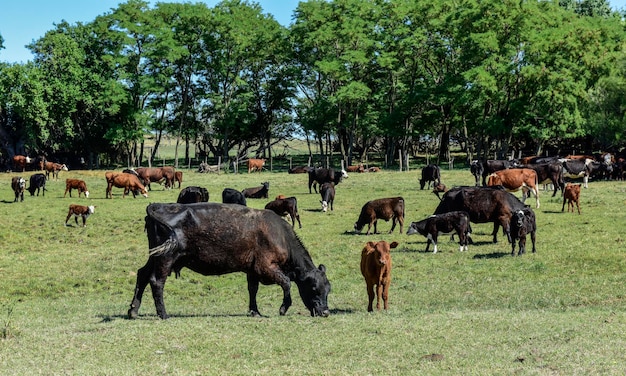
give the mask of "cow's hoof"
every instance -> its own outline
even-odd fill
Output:
[[[257,311],[251,310],[250,312],[249,310],[248,316],[253,317],[261,317],[261,314]]]
[[[138,315],[138,312],[132,309],[131,308],[128,312],[128,319],[136,319]]]

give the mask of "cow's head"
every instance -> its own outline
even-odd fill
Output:
[[[326,275],[326,269],[324,265],[318,265],[320,266],[305,273],[299,278],[296,279],[296,283],[298,287],[301,298],[313,317],[318,316],[327,317],[330,313],[327,302],[328,295],[332,289]]]
[[[379,266],[391,265],[391,258],[390,249],[398,247],[398,243],[394,241],[391,244],[385,241],[380,241],[376,243],[370,241],[366,244],[366,248],[373,251],[375,256],[375,263]]]
[[[90,191],[86,190],[84,192],[86,198],[90,197],[89,196],[89,192]]]
[[[95,211],[95,206],[91,205],[92,206],[88,206],[88,214],[93,214]]]
[[[425,235],[426,231],[426,220],[421,220],[423,221],[413,222],[411,223],[407,231],[407,235],[411,235],[419,233],[420,234]]]
[[[61,171],[69,171],[68,166],[67,168],[66,164],[63,164],[61,167]]]
[[[341,173],[342,178],[347,178],[349,177],[347,171],[343,169],[342,168]]]
[[[357,233],[361,233],[362,228],[363,230],[364,225],[359,225],[359,221],[355,222],[354,227],[354,232]]]
[[[320,200],[320,202],[322,206],[322,212],[327,212],[328,208],[328,203],[329,202],[325,201]]]

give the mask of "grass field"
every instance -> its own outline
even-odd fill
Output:
[[[385,171],[374,174],[353,174],[338,186],[334,212],[321,213],[318,194],[308,194],[306,175],[264,172],[260,174],[200,174],[184,169],[184,185],[202,185],[210,191],[210,201],[220,201],[223,187],[246,188],[270,181],[270,198],[280,194],[297,196],[303,228],[296,230],[316,264],[326,264],[332,288],[329,298],[330,318],[311,318],[294,288],[294,303],[285,317],[278,314],[283,291],[277,286],[261,286],[258,297],[262,318],[247,317],[248,296],[244,274],[205,277],[184,268],[180,279],[170,278],[165,287],[165,304],[171,319],[158,320],[150,292],[146,291],[138,320],[125,318],[133,293],[137,269],[147,261],[147,239],[143,230],[146,205],[151,202],[175,202],[179,189],[165,190],[155,183],[149,198],[122,198],[122,189],[113,189],[113,199],[105,199],[104,171],[62,171],[60,181],[49,181],[46,197],[26,197],[24,202],[14,203],[9,181],[16,173],[0,175],[0,366],[1,375],[45,374],[50,375],[212,375],[235,374],[362,375],[440,374],[455,375],[555,375],[624,374],[626,367],[625,253],[626,182],[593,182],[582,193],[582,215],[561,212],[561,199],[541,191],[541,208],[536,211],[538,224],[537,253],[511,258],[509,246],[500,233],[500,244],[491,244],[491,224],[473,225],[475,243],[468,252],[458,253],[458,245],[442,238],[437,255],[423,252],[426,244],[424,237],[388,232],[391,223],[379,223],[380,234],[367,236],[350,233],[362,205],[370,199],[401,195],[407,200],[405,233],[410,222],[430,216],[439,201],[434,194],[419,190],[419,169],[404,173]],[[365,286],[359,267],[361,249],[368,240],[396,240],[401,245],[392,251],[393,267],[389,311],[368,313]],[[96,213],[88,219],[87,227],[63,226],[69,203],[96,205]],[[65,177],[85,179],[90,192],[90,198],[63,197]],[[443,181],[447,186],[472,184],[473,178],[467,169],[443,170]],[[263,208],[268,200],[249,200],[250,207]]]

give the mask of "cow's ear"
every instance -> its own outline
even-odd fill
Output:
[[[390,248],[396,248],[399,244],[399,243],[395,241],[390,244]]]
[[[366,244],[369,248],[373,248],[371,249],[375,248],[376,245],[377,244],[371,241],[370,241]]]
[[[326,271],[326,269],[325,265],[321,264],[320,264],[318,268],[321,272],[325,273]]]

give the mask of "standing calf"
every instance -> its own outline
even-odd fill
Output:
[[[76,223],[78,226],[78,217],[82,217],[83,227],[86,227],[86,220],[90,215],[94,213],[95,209],[95,206],[85,206],[73,204],[70,204],[68,213],[66,218],[65,225],[67,226],[68,221],[73,214]]]
[[[380,310],[380,301],[382,297],[384,304],[384,310],[388,309],[388,297],[389,287],[391,280],[391,275],[392,263],[390,249],[398,247],[398,243],[394,241],[390,244],[385,241],[380,241],[376,243],[369,241],[362,250],[360,268],[365,279],[368,296],[368,312],[373,311],[373,302],[375,293],[374,288],[376,285],[377,306],[377,310]]]
[[[438,248],[437,243],[438,234],[447,234],[455,231],[459,238],[459,251],[468,250],[468,242],[471,231],[469,215],[466,211],[454,211],[446,213],[434,215],[420,221],[411,223],[407,235],[419,233],[427,238],[426,253],[431,243],[435,244],[433,253],[437,253]]]
[[[569,213],[571,207],[572,214],[574,211],[574,202],[576,205],[578,210],[578,214],[581,214],[579,201],[581,184],[575,184],[567,183],[564,190],[563,200],[562,213],[564,210],[566,201],[567,201],[568,211]]]
[[[15,196],[14,201],[14,202],[18,202],[18,200],[23,202],[24,200],[25,183],[25,179],[21,177],[13,177],[12,179],[11,186]]]
[[[513,213],[510,224],[512,243],[512,250],[511,255],[515,255],[515,245],[518,240],[519,246],[518,256],[519,256],[525,253],[526,237],[530,233],[532,244],[532,253],[536,252],[535,242],[536,238],[536,218],[534,212],[528,207],[526,207]]]
[[[280,216],[284,217],[288,215],[290,216],[292,224],[292,229],[295,225],[296,218],[299,224],[299,228],[302,228],[299,214],[297,208],[297,201],[296,197],[290,197],[286,198],[277,198],[273,201],[266,204],[265,208],[274,212]]]
[[[75,179],[66,179],[66,189],[64,195],[64,199],[69,191],[70,197],[72,197],[71,193],[73,188],[78,190],[79,198],[82,192],[85,196],[87,199],[89,196],[89,192],[87,189],[86,184],[83,180]]]
[[[377,233],[377,220],[382,219],[386,221],[392,220],[392,227],[389,233],[392,233],[398,221],[400,225],[400,233],[404,232],[403,231],[404,215],[405,209],[403,197],[395,197],[393,198],[386,198],[369,201],[363,206],[359,217],[357,221],[354,225],[355,232],[359,233],[366,224],[368,225],[368,229],[365,235],[369,235],[372,224],[374,228],[374,233]]]
[[[322,206],[322,212],[326,212],[330,204],[330,210],[333,211],[333,205],[335,196],[335,192],[334,183],[328,182],[321,185],[320,190],[321,198],[320,202]]]

